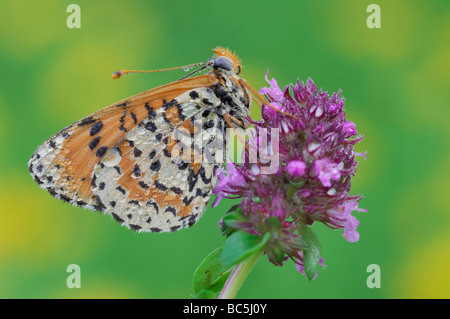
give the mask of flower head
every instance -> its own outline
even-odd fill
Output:
[[[212,191],[217,195],[215,204],[224,197],[241,198],[241,209],[248,221],[240,224],[243,231],[258,235],[263,235],[270,231],[271,236],[265,250],[270,261],[276,265],[282,265],[287,258],[293,260],[301,274],[304,268],[305,248],[311,249],[306,233],[301,230],[317,221],[335,229],[341,228],[345,239],[351,242],[359,241],[359,234],[356,229],[360,223],[351,212],[367,210],[358,208],[358,202],[362,196],[349,195],[351,179],[357,171],[356,155],[366,156],[354,151],[354,145],[362,139],[357,133],[355,124],[346,119],[344,111],[344,100],[340,91],[331,96],[326,92],[320,91],[312,80],[287,86],[282,90],[275,79],[268,80],[268,72],[265,77],[270,86],[259,90],[268,100],[271,107],[264,106],[262,110],[262,122],[254,122],[253,137],[248,140],[248,147],[244,151],[243,158],[251,158],[249,152],[259,151],[259,155],[276,153],[279,164],[276,171],[270,174],[264,173],[265,164],[247,161],[241,164],[228,164],[228,173],[220,172],[218,186]],[[262,145],[263,134],[273,135],[273,130],[277,130],[279,138],[276,151],[272,145]],[[319,258],[316,263],[323,265],[323,259]]]

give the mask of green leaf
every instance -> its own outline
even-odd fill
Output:
[[[193,285],[194,291],[199,299],[200,297],[200,292],[204,291],[202,294],[206,296],[207,291],[214,293],[219,292],[222,288],[231,271],[231,266],[227,266],[222,263],[222,253],[223,247],[219,247],[210,253],[202,262],[198,267],[194,273],[193,280]]]
[[[224,236],[228,236],[232,234],[236,229],[244,227],[248,222],[248,219],[244,214],[239,203],[231,207],[227,212],[222,219],[222,222],[221,231]]]
[[[321,254],[321,245],[317,237],[312,229],[302,223],[300,223],[299,231],[303,239],[309,247],[307,249],[303,249],[303,257],[304,269],[306,276],[308,280],[312,280],[315,276],[318,265],[320,260]]]
[[[233,227],[243,222],[248,222],[248,218],[239,212],[237,211],[225,215],[223,218],[223,223],[230,227]]]
[[[251,255],[259,250],[263,249],[270,237],[270,233],[266,233],[264,237],[253,235],[243,231],[236,231],[229,236],[226,241],[223,248],[222,257],[222,263],[225,265],[232,266],[237,264],[243,261]]]
[[[234,232],[237,229],[248,224],[248,218],[238,211],[237,211],[226,214],[223,218],[222,221],[222,234],[227,236]]]

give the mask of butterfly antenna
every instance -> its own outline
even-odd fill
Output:
[[[199,66],[203,66],[207,65],[208,62],[203,62],[199,63],[196,63],[188,65],[176,67],[162,69],[156,70],[123,70],[117,71],[112,74],[113,79],[117,79],[126,74],[133,73],[151,73],[167,71],[175,70],[180,69],[184,69],[188,70],[193,67]]]
[[[183,80],[193,75],[198,72],[207,68],[209,66],[207,65],[203,65],[202,67],[195,70],[185,76],[180,79],[181,80]]]

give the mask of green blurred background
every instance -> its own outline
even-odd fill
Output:
[[[129,96],[185,76],[183,70],[149,75],[135,75],[112,81],[110,74],[118,69],[156,69],[204,61],[212,55],[211,49],[218,45],[227,46],[239,54],[245,67],[242,76],[257,89],[265,85],[264,77],[267,67],[281,85],[311,77],[319,87],[330,92],[342,89],[346,100],[346,115],[366,138],[356,147],[359,152],[369,151],[367,161],[361,160],[352,187],[352,194],[365,194],[360,206],[368,208],[369,213],[358,213],[360,241],[348,244],[340,233],[321,225],[313,225],[322,243],[326,270],[319,269],[318,279],[308,282],[289,261],[282,267],[275,267],[262,257],[237,295],[241,298],[450,298],[450,204],[448,192],[450,176],[449,122],[450,62],[450,9],[448,1],[376,1],[381,9],[381,29],[369,29],[366,24],[368,1],[250,1],[137,1],[17,1],[2,1],[0,13],[0,204],[0,298],[191,298],[193,272],[207,254],[224,242],[216,223],[233,201],[224,201],[215,209],[208,208],[204,216],[195,227],[171,234],[136,234],[120,226],[109,217],[71,206],[55,199],[39,188],[29,175],[26,162],[40,143],[64,127],[96,110]],[[71,2],[81,6],[81,29],[68,29],[66,8]],[[81,289],[69,289],[66,285],[68,264],[78,264],[81,268]],[[381,266],[381,288],[368,288],[366,283],[370,263]],[[259,110],[256,106],[253,111],[257,119]]]

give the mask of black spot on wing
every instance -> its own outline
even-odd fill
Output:
[[[98,145],[101,138],[100,136],[95,137],[97,138],[92,139],[90,143],[89,142],[89,147],[91,150],[95,149]]]
[[[138,164],[135,164],[134,168],[133,169],[133,174],[135,177],[139,177],[143,174],[142,173]]]
[[[189,94],[192,99],[196,99],[199,98],[199,94],[195,91],[191,91]]]
[[[177,212],[175,208],[171,206],[167,207],[164,211],[164,213],[172,213],[175,218],[177,213]]]
[[[142,227],[138,225],[133,224],[129,224],[130,228],[135,231],[140,230]]]
[[[165,147],[163,150],[163,153],[166,157],[171,158],[171,154]]]
[[[98,196],[96,196],[96,204],[94,205],[93,206],[95,210],[99,211],[103,211],[107,208],[106,207],[102,202]]]
[[[155,210],[156,214],[159,214],[159,209],[158,205],[154,202],[150,201],[149,200],[146,204],[147,207],[153,206]]]
[[[157,180],[155,180],[154,183],[155,186],[158,190],[165,191],[169,188],[168,187],[161,183]]]
[[[210,110],[206,110],[202,113],[202,117],[206,118],[210,115],[211,111]]]
[[[210,99],[204,98],[203,97],[202,102],[208,106],[213,106],[213,102],[212,104],[209,100]]]
[[[208,129],[214,127],[214,120],[210,120],[206,122],[205,122],[203,126],[203,129]]]
[[[130,112],[130,114],[135,124],[137,123],[137,119],[136,115],[132,112]]]
[[[44,183],[36,176],[34,176],[34,180],[40,185]]]
[[[153,119],[156,115],[155,111],[154,110],[149,104],[147,101],[145,104],[145,107],[148,113],[148,117],[149,119]]]
[[[125,102],[116,104],[116,107],[120,107],[124,109],[126,108],[128,102],[126,100]]]
[[[157,129],[157,127],[154,122],[150,121],[145,124],[145,128],[151,132],[155,132]]]
[[[70,202],[72,200],[70,198],[62,194],[58,195],[60,196],[60,199],[66,202]]]
[[[175,194],[179,195],[183,193],[183,192],[180,188],[176,187],[172,187],[169,189],[175,193]]]
[[[92,116],[85,118],[82,120],[81,121],[78,125],[79,126],[83,126],[91,124],[96,122],[96,118],[95,120]]]
[[[164,103],[162,107],[166,110],[171,107],[177,104],[177,101],[174,99],[170,100],[172,101],[166,102],[165,100],[163,101]]]
[[[103,146],[104,147],[101,147],[97,150],[96,155],[96,157],[103,157],[107,150],[107,147]]]
[[[120,218],[117,214],[113,213],[111,214],[114,219],[119,223],[123,223],[124,221],[124,220]]]
[[[142,151],[136,147],[135,147],[133,151],[135,157],[140,157],[142,153]]]
[[[189,165],[189,164],[182,161],[177,164],[179,170],[185,170]]]
[[[92,188],[96,188],[97,187],[96,180],[97,178],[95,174],[94,174],[91,180],[91,186]]]
[[[161,164],[159,160],[158,160],[154,162],[150,165],[150,168],[151,170],[156,172],[160,170]]]
[[[190,193],[194,188],[197,183],[199,176],[200,176],[204,184],[208,184],[211,183],[212,177],[208,178],[207,178],[205,174],[205,170],[203,166],[201,166],[197,172],[197,174],[195,174],[193,170],[190,170],[187,181],[188,183]]]
[[[124,196],[126,193],[125,188],[124,190],[121,186],[117,186],[119,187],[116,187],[116,191],[117,190],[123,194]]]
[[[119,130],[126,132],[127,132],[129,131],[125,128],[123,124],[121,124],[119,128]]]
[[[193,200],[195,198],[200,196],[201,197],[205,198],[210,196],[211,192],[210,188],[203,192],[200,188],[197,188],[194,196],[188,197],[187,196],[183,198],[183,203],[187,206],[189,206]]]
[[[142,181],[138,181],[140,182],[138,183],[140,187],[144,189],[148,189],[149,187],[149,185]]]
[[[99,121],[92,125],[90,131],[90,135],[93,136],[100,132],[103,127],[103,125],[102,121]]]

